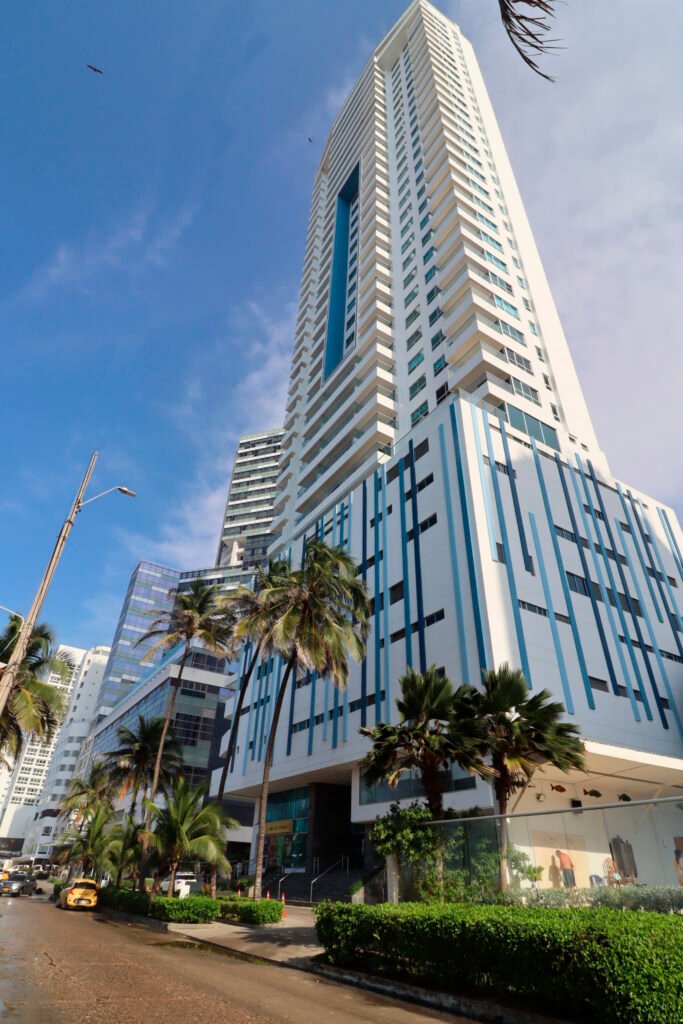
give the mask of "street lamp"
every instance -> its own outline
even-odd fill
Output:
[[[84,496],[95,466],[99,453],[94,451],[68,515],[59,532],[53,551],[34,598],[30,609],[21,626],[13,652],[0,678],[0,717],[8,701],[14,685],[19,667],[25,655],[31,637],[65,545],[74,524],[76,516],[86,504],[115,491],[134,498],[135,492],[123,486],[113,487],[84,501]]]

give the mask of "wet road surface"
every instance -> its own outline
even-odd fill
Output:
[[[60,911],[43,897],[0,899],[0,1024],[182,1024],[200,1024],[200,1019],[215,1024],[415,1024],[426,1021],[446,1021],[452,1024],[472,1024],[463,1018],[440,1014],[331,982],[297,970],[239,960],[211,950],[189,947],[171,934],[108,919],[98,914]]]

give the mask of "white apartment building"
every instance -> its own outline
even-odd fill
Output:
[[[99,693],[111,650],[105,646],[96,646],[86,651],[72,689],[70,701],[55,744],[38,802],[27,828],[23,851],[27,855],[49,858],[59,831],[57,821],[60,805],[67,792],[70,781],[77,773],[76,769],[97,710]]]
[[[263,563],[271,542],[271,525],[274,514],[274,500],[277,487],[278,471],[283,432],[281,428],[243,436],[240,438],[234,461],[216,562],[217,567],[233,568],[247,574]]]
[[[315,179],[288,398],[274,530],[278,549],[298,561],[306,537],[318,536],[350,549],[373,598],[372,630],[366,657],[342,692],[308,672],[291,685],[277,737],[268,811],[267,859],[299,871],[346,853],[358,856],[364,828],[394,800],[420,796],[418,780],[403,779],[397,791],[365,785],[359,765],[368,747],[357,728],[396,718],[396,683],[406,668],[437,665],[456,682],[478,683],[482,670],[508,662],[523,669],[531,689],[549,688],[586,739],[588,773],[566,777],[548,772],[517,809],[566,808],[596,791],[605,802],[676,795],[683,785],[683,538],[673,510],[612,476],[595,435],[536,245],[472,47],[459,28],[424,0],[414,0],[372,56],[332,125]],[[257,797],[272,707],[283,672],[277,657],[255,672],[239,727],[238,749],[231,775],[232,792]],[[445,804],[459,808],[494,806],[490,788],[454,770]],[[680,809],[672,808],[671,836],[683,836]],[[642,854],[641,878],[648,880],[647,856]]]
[[[23,838],[33,818],[59,737],[59,730],[50,743],[42,743],[35,739],[28,740],[14,766],[3,804],[0,808],[0,837]],[[57,657],[64,657],[70,660],[73,668],[63,677],[54,671],[48,675],[47,682],[61,690],[64,701],[67,706],[84,667],[88,652],[84,649],[61,644],[57,650]]]

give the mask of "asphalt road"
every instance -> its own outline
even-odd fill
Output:
[[[1,898],[0,903],[0,1024],[184,1024],[333,1024],[417,1024],[424,1021],[446,1021],[452,1024],[472,1024],[463,1018],[444,1015],[329,982],[297,970],[239,960],[219,952],[190,946],[170,934],[84,912],[60,911],[43,897]]]

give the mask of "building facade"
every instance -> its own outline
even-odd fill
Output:
[[[24,838],[35,813],[60,735],[59,729],[50,743],[44,743],[36,739],[28,739],[14,766],[0,814],[0,837]],[[71,666],[68,672],[63,676],[56,672],[49,673],[46,681],[61,692],[66,707],[70,704],[72,693],[86,668],[85,663],[90,653],[84,649],[61,644],[57,650],[57,657],[68,659]]]
[[[364,784],[359,765],[368,748],[358,727],[396,719],[397,681],[408,666],[423,670],[433,663],[457,682],[478,683],[482,670],[508,662],[521,668],[532,689],[549,688],[586,738],[588,774],[546,784],[548,805],[563,807],[597,785],[604,799],[673,794],[683,782],[683,542],[674,511],[613,476],[598,443],[475,54],[460,29],[424,0],[415,0],[377,49],[335,119],[316,174],[294,345],[276,511],[277,550],[298,562],[306,538],[317,536],[346,547],[356,558],[372,599],[372,631],[366,656],[342,692],[308,672],[291,687],[278,732],[272,774],[267,857],[295,869],[360,852],[363,826],[388,809],[390,799],[421,796],[418,780],[404,777],[397,790]],[[269,719],[283,670],[278,658],[269,660],[249,686],[231,778],[232,792],[257,796]],[[455,770],[445,804],[462,809],[494,806],[490,787]],[[330,829],[330,807],[336,808],[338,825]]]
[[[77,774],[76,770],[93,721],[96,714],[98,697],[111,649],[105,646],[97,646],[86,651],[73,687],[68,707],[55,744],[33,819],[28,826],[24,843],[23,853],[49,860],[55,841],[60,830],[57,826],[60,805],[68,790],[69,783]]]
[[[149,612],[170,610],[174,603],[180,574],[178,570],[141,560],[135,567],[131,575],[112,643],[109,661],[106,667],[98,699],[97,715],[103,717],[132,689],[151,664],[160,661],[163,653],[159,651],[150,655],[154,640],[140,641],[150,628],[154,617]],[[143,665],[142,660],[146,655],[150,656]]]
[[[283,430],[278,429],[244,436],[240,438],[233,466],[229,491],[216,561],[217,566],[239,570],[250,576],[266,559],[271,540],[271,525],[274,513],[273,503],[275,498]]]

